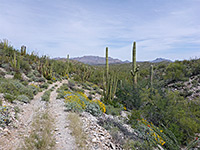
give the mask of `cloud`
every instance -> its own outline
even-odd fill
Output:
[[[132,42],[137,41],[137,55],[139,60],[149,60],[158,57],[167,57],[173,59],[179,59],[188,58],[192,55],[199,56],[200,40],[200,22],[196,14],[200,13],[199,7],[200,1],[195,0],[171,1],[173,0],[165,1],[154,0],[152,1],[135,1],[131,0],[123,1],[97,1],[87,0],[83,1],[79,0],[75,1],[71,0],[66,1],[62,0],[54,1],[53,0],[47,1],[38,0],[34,1],[26,0],[21,0],[17,1],[11,0],[1,0],[0,6],[2,10],[0,14],[0,38],[6,38],[11,41],[17,49],[23,44],[27,45],[29,51],[37,51],[40,55],[47,54],[53,57],[64,57],[69,53],[71,57],[87,55],[95,55],[104,56],[105,47],[109,45],[109,52],[110,56],[119,58],[124,60],[131,59]]]

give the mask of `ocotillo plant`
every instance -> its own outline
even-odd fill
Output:
[[[153,73],[154,75],[153,69],[153,65],[151,65],[150,68],[150,88],[153,88]]]
[[[139,67],[136,67],[136,42],[134,42],[133,45],[132,60],[132,68],[131,73],[133,77],[133,82],[135,87],[137,84],[137,74],[139,70]]]

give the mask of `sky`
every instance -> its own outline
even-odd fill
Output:
[[[136,41],[137,59],[139,61],[152,60],[160,57],[174,60],[178,60],[200,58],[200,0],[0,0],[0,40],[7,39],[14,48],[20,49],[21,45],[26,45],[28,53],[33,51],[39,55],[47,55],[52,58],[57,57],[64,57],[68,54],[72,57],[80,57],[86,55],[105,56],[105,48],[109,47],[109,57],[118,58],[122,60],[131,60],[133,42]]]

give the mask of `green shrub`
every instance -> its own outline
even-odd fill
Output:
[[[50,98],[51,91],[49,90],[47,91],[45,91],[41,98],[42,102],[43,101],[49,102]]]
[[[49,85],[48,83],[44,83],[40,85],[40,88],[47,89],[48,89]]]
[[[93,102],[91,102],[87,104],[85,110],[87,112],[95,116],[99,116],[103,113],[102,112],[98,104]]]
[[[37,85],[33,84],[31,84],[27,86],[32,90],[32,91],[35,96],[40,90],[40,89]]]
[[[48,84],[52,84],[54,83],[50,80],[48,80],[47,82]]]
[[[13,95],[8,93],[6,93],[5,92],[4,97],[8,102],[13,103],[13,102],[16,98],[17,97]]]
[[[80,92],[76,93],[78,92],[68,92],[70,91],[64,93],[66,94],[65,97],[65,102],[66,110],[71,111],[79,112],[86,111],[90,113],[95,116],[98,116],[102,114],[105,110],[104,109],[106,108],[102,109],[101,108],[101,107],[105,107],[103,103],[99,103],[98,101],[93,101],[89,100],[85,94]]]
[[[8,93],[16,96],[20,95],[24,95],[23,94],[29,97],[29,99],[33,99],[34,93],[33,95],[33,91],[29,86],[25,86],[17,80],[16,80],[0,79],[1,83],[0,81],[1,92],[4,93]]]
[[[20,72],[17,71],[14,75],[14,79],[22,80],[22,76]]]
[[[119,116],[120,114],[123,109],[121,108],[115,108],[114,106],[110,105],[106,105],[106,114],[110,115]]]
[[[24,71],[26,75],[29,71],[30,72],[31,69],[29,63],[26,61],[21,61],[20,63],[20,67],[23,71],[24,69]]]
[[[30,99],[25,95],[19,95],[17,98],[17,100],[25,103],[29,103],[30,101]]]

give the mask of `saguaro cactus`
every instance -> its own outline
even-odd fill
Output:
[[[110,73],[109,75],[109,70],[108,55],[108,47],[106,47],[106,63],[105,70],[106,74],[106,78],[104,81],[104,75],[103,77],[104,93],[103,91],[104,101],[108,103],[112,102],[113,98],[114,99],[116,91],[118,81],[117,74],[113,73]]]
[[[106,80],[108,80],[109,70],[108,57],[108,47],[106,47]]]
[[[13,58],[10,62],[12,67],[15,69],[16,69],[17,63],[16,57],[16,53],[14,51]]]
[[[21,55],[23,55],[21,56],[26,55],[26,46],[22,45],[21,48]]]
[[[133,77],[133,82],[135,87],[137,84],[137,74],[139,70],[138,66],[137,68],[136,65],[136,42],[134,42],[133,45],[132,59],[132,68],[131,73]]]

